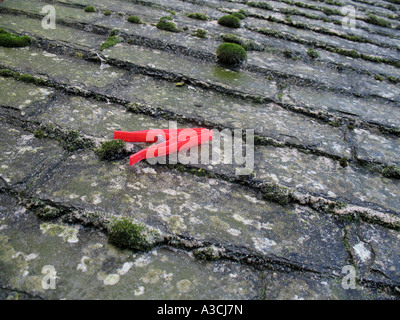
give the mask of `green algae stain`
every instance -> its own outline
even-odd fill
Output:
[[[72,243],[77,243],[79,240],[77,236],[78,232],[77,228],[62,225],[58,224],[44,223],[40,225],[40,227],[41,231],[45,234],[52,236],[57,236],[62,238],[65,242]]]
[[[220,66],[215,66],[213,70],[213,76],[217,79],[230,81],[231,82],[236,81],[244,77],[243,76],[240,72],[229,70]]]

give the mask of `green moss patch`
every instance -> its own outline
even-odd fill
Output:
[[[390,22],[382,18],[378,18],[377,16],[370,14],[369,14],[367,18],[364,21],[368,23],[384,27],[391,28],[392,26]]]
[[[267,3],[265,2],[248,2],[247,4],[250,6],[264,9],[269,10],[273,10],[273,7]]]
[[[244,40],[240,37],[237,35],[229,33],[225,33],[227,34],[223,34],[221,37],[225,42],[234,43],[241,45],[244,43]]]
[[[34,135],[37,138],[48,138],[53,139],[59,142],[64,149],[71,152],[95,147],[93,143],[90,139],[82,137],[78,131],[74,130],[63,130],[58,128],[51,124],[42,124],[39,128],[35,130]]]
[[[123,140],[115,139],[117,140],[112,140],[104,142],[100,147],[101,148],[96,149],[95,152],[98,157],[103,160],[115,160],[120,159],[126,156],[126,144]]]
[[[206,21],[211,19],[207,16],[207,15],[203,13],[196,12],[194,13],[190,13],[189,12],[188,17],[194,19]]]
[[[390,178],[400,179],[400,167],[398,167],[394,165],[389,165],[391,166],[387,166],[382,172],[382,173],[385,177]]]
[[[96,9],[92,6],[88,6],[84,8],[84,11],[89,13],[96,12]]]
[[[47,220],[54,219],[59,217],[69,212],[68,211],[68,210],[61,208],[57,208],[47,204],[45,202],[35,198],[27,200],[24,204],[27,209],[31,211],[37,216],[42,219]]]
[[[151,249],[154,243],[152,237],[157,234],[154,230],[151,230],[147,227],[145,225],[136,223],[130,219],[123,217],[119,218],[114,218],[111,222],[108,227],[109,242],[121,248],[132,249],[144,251]]]
[[[31,41],[30,37],[26,36],[18,36],[10,33],[4,29],[0,29],[0,46],[12,48],[13,47],[25,47],[30,45]]]
[[[246,40],[234,34],[226,33],[228,34],[223,34],[221,37],[223,41],[231,43],[235,43],[242,46],[246,51],[263,51],[264,47],[261,45],[257,43],[252,40]]]
[[[193,254],[195,258],[199,260],[214,261],[218,260],[221,256],[221,253],[219,249],[215,247],[211,246],[210,247],[202,248],[200,248],[193,250]]]
[[[173,19],[170,17],[162,17],[156,26],[158,29],[176,33],[180,31],[179,30],[174,22],[170,21]]]
[[[240,19],[232,15],[225,15],[218,20],[218,24],[219,24],[226,27],[235,28],[240,28],[241,26]]]
[[[14,76],[14,72],[8,69],[0,69],[0,76],[7,77],[12,77]]]
[[[106,42],[103,43],[100,48],[101,51],[114,46],[119,43],[123,41],[119,36],[113,35],[114,36],[109,36]]]
[[[217,48],[217,61],[224,64],[232,65],[236,65],[240,64],[246,60],[247,60],[247,54],[244,48],[241,46],[237,44],[233,43],[224,43]]]
[[[315,59],[319,57],[319,56],[318,52],[313,49],[309,49],[307,52],[308,56],[313,59]]]

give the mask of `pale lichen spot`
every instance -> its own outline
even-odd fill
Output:
[[[131,262],[126,262],[126,264],[125,262],[121,268],[117,270],[117,273],[120,275],[124,275],[129,272],[129,271],[133,265],[133,263]]]
[[[135,267],[144,267],[148,265],[151,261],[150,257],[148,256],[142,256],[138,258],[133,262],[135,263],[133,263]]]
[[[236,229],[231,228],[226,231],[234,236],[239,236],[241,233],[241,231]]]
[[[120,275],[118,274],[109,274],[111,275],[107,275],[105,279],[103,281],[104,285],[111,286],[116,285],[120,280]]]
[[[179,291],[179,292],[183,293],[187,293],[193,290],[194,289],[194,285],[193,284],[190,280],[186,279],[185,279],[178,282],[177,282],[176,286]]]
[[[38,254],[32,253],[30,254],[29,254],[25,256],[25,260],[29,261],[32,260],[36,259],[38,256]]]
[[[137,296],[143,295],[145,291],[145,288],[143,286],[139,286],[137,290],[134,290],[134,295]]]
[[[77,227],[72,227],[56,224],[46,223],[44,223],[40,225],[40,230],[45,234],[52,236],[56,236],[60,237],[65,241],[69,243],[77,243],[79,240],[77,236],[78,232],[79,231]]]
[[[371,255],[371,253],[365,246],[363,242],[359,242],[359,243],[353,246],[354,251],[363,263],[364,262],[370,259]]]
[[[81,262],[78,264],[77,269],[78,270],[82,270],[80,271],[85,272],[87,271],[87,267],[88,267],[86,263],[86,261],[90,261],[92,259],[88,258],[90,257],[84,256],[81,258]]]
[[[273,253],[273,247],[277,245],[276,242],[267,238],[260,238],[252,237],[253,242],[256,249],[264,254]]]

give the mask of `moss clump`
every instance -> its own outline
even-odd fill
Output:
[[[247,54],[244,48],[241,46],[237,44],[233,43],[224,43],[218,47],[216,52],[217,56],[217,61],[224,64],[233,65],[238,65],[247,60]]]
[[[382,172],[383,176],[388,177],[386,178],[391,178],[400,179],[400,167],[398,167],[394,165],[389,165],[391,166],[387,166]]]
[[[98,157],[103,160],[115,160],[123,158],[126,154],[126,144],[123,140],[115,139],[117,140],[112,140],[104,142],[100,147],[101,148],[96,149],[95,152]]]
[[[121,29],[113,29],[109,32],[109,36],[114,36],[119,34],[120,30]]]
[[[248,2],[247,4],[250,6],[264,9],[269,10],[273,10],[273,7],[267,3],[265,2]]]
[[[144,251],[150,249],[152,246],[147,239],[147,234],[148,230],[144,225],[135,223],[127,218],[114,218],[111,222],[108,228],[108,234],[110,243],[114,244],[121,248],[133,249],[140,250]]]
[[[224,40],[223,41],[231,43],[235,43],[242,46],[246,51],[263,51],[264,47],[261,45],[249,39],[245,40],[238,36],[234,34],[226,33],[228,34],[224,34],[220,37]]]
[[[232,15],[225,15],[218,20],[218,24],[219,24],[226,27],[235,28],[240,28],[241,26],[240,19]]]
[[[194,19],[206,21],[211,19],[207,16],[207,15],[203,13],[196,12],[194,13],[190,13],[189,12],[188,17]]]
[[[264,46],[260,44],[259,44],[254,41],[250,39],[246,40],[242,45],[242,47],[247,51],[259,51],[261,52],[265,50]]]
[[[86,6],[84,9],[85,12],[91,13],[96,11],[96,9],[92,6]]]
[[[225,34],[224,33],[221,37],[225,42],[234,43],[241,45],[244,43],[244,40],[240,37],[237,35],[229,33]]]
[[[384,79],[381,75],[375,74],[374,77],[374,79],[379,81],[383,81]]]
[[[195,36],[199,38],[207,38],[207,31],[203,29],[198,29],[191,35],[194,36]]]
[[[392,26],[390,22],[381,18],[378,18],[377,16],[370,14],[369,14],[367,18],[364,21],[368,23],[384,27],[391,28]]]
[[[247,17],[245,15],[239,12],[235,12],[230,15],[232,15],[236,17],[241,20],[243,20]]]
[[[106,16],[110,16],[112,13],[110,10],[106,10],[102,13]]]
[[[122,40],[119,36],[114,35],[116,36],[109,36],[106,42],[103,43],[100,48],[101,51],[114,46],[119,43],[123,41]]]
[[[168,20],[173,21],[173,18],[170,16],[164,16],[159,19],[161,20]]]
[[[332,15],[342,15],[340,11],[339,10],[325,7],[326,8],[323,8],[322,12],[329,16]]]
[[[141,24],[142,23],[139,17],[134,15],[129,17],[128,17],[127,21],[131,23],[137,24]]]
[[[80,133],[79,132],[75,130],[70,130],[72,131],[63,132],[61,136],[60,135],[59,140],[65,149],[70,152],[75,152],[75,151],[93,147],[93,142],[90,140],[86,138],[81,137]]]
[[[93,148],[94,144],[90,139],[82,137],[79,131],[74,130],[68,131],[60,129],[51,124],[43,124],[39,128],[35,130],[34,134],[36,138],[48,138],[53,139],[59,142],[64,149],[70,152],[74,152],[78,150],[81,150],[89,148]]]
[[[8,69],[1,69],[0,72],[0,76],[7,77],[14,77],[14,74],[16,74],[12,71]]]
[[[46,132],[43,129],[39,128],[40,129],[36,129],[34,132],[34,137],[41,139],[46,138],[47,136]]]
[[[31,75],[27,74],[21,74],[17,76],[16,79],[21,81],[31,83],[35,83],[35,77]]]
[[[308,56],[313,59],[315,59],[319,57],[319,56],[318,52],[313,49],[309,49],[307,52]]]
[[[167,31],[172,32],[178,33],[179,31],[179,30],[174,22],[171,21],[169,21],[173,19],[170,17],[162,17],[156,26],[158,29]]]
[[[347,56],[354,58],[359,58],[362,56],[355,50],[349,50],[338,48],[336,48],[335,51],[336,53]]]
[[[25,47],[30,45],[31,41],[30,37],[26,36],[18,36],[10,33],[4,29],[1,29],[0,36],[0,46],[7,47]]]

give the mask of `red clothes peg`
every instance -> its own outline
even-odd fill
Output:
[[[212,140],[212,131],[204,128],[187,128],[183,129],[158,129],[138,131],[134,132],[116,131],[114,133],[114,139],[119,139],[128,142],[159,142],[151,146],[136,153],[130,157],[130,164],[131,166],[144,159],[153,158],[163,156],[201,144]]]

